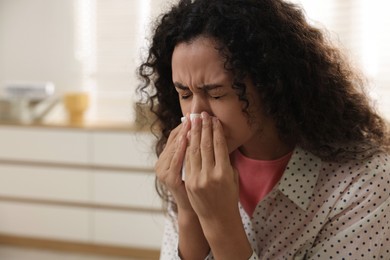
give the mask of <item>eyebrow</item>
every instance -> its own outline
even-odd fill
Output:
[[[197,87],[199,89],[203,89],[207,91],[208,91],[215,89],[224,87],[220,84],[207,84]],[[174,82],[175,87],[182,90],[188,90],[189,88],[188,86],[184,86],[183,84],[176,82]]]

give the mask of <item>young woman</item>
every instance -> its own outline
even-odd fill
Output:
[[[159,193],[166,202],[168,215],[160,259],[390,259],[390,198],[389,134],[384,121],[371,106],[363,88],[363,82],[321,32],[307,23],[301,10],[295,5],[279,0],[182,0],[161,17],[156,26],[147,58],[138,71],[144,83],[139,89],[149,96],[147,102],[158,119],[159,138],[156,148],[159,158],[155,168]]]

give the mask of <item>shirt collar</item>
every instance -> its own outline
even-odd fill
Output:
[[[299,147],[296,147],[289,162],[283,175],[282,176],[278,186],[278,190],[282,193],[298,206],[302,209],[306,211],[308,208],[319,176],[319,172],[321,168],[321,159],[307,151],[306,151]]]

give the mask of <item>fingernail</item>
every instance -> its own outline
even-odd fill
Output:
[[[211,123],[212,124],[211,120],[210,122],[210,117],[207,112],[203,112],[201,113],[202,123],[203,125],[207,125]]]
[[[185,117],[181,117],[181,122],[184,123],[185,122],[187,118]]]

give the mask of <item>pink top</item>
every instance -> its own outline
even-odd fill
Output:
[[[293,153],[291,152],[278,159],[269,161],[261,160],[256,160],[246,157],[238,150],[237,150],[231,154],[231,163],[239,171],[239,178],[240,202],[246,212],[250,217],[252,216],[257,204],[270,192],[280,179]]]

